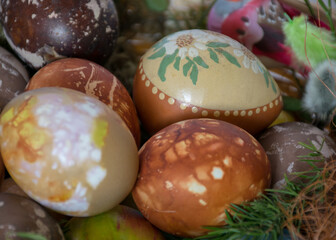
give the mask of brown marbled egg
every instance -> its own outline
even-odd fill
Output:
[[[76,57],[89,59],[100,63],[106,60],[111,54],[115,47],[119,29],[117,12],[113,0],[106,0],[102,1],[92,0],[72,0],[64,1],[42,0],[35,0],[33,1],[1,1],[1,13],[0,18],[7,41],[16,53],[33,68],[37,69],[53,60],[64,57]]]
[[[141,121],[145,129],[152,134],[172,123],[187,119],[198,118],[211,118],[228,121],[254,134],[265,128],[275,120],[282,108],[282,100],[278,86],[262,63],[245,47],[236,41],[224,35],[209,31],[193,29],[177,32],[169,35],[158,42],[143,55],[138,66],[133,87],[133,97]]]
[[[10,178],[6,178],[3,182],[1,186],[0,184],[0,192],[14,194],[28,198],[30,197],[16,184],[16,183],[13,179],[9,177]]]
[[[26,237],[22,236],[25,233],[35,234],[37,236],[42,237],[49,240],[60,240],[64,239],[64,237],[60,227],[59,226],[52,217],[50,217],[46,211],[39,205],[35,202],[27,198],[13,194],[5,193],[0,193],[0,239],[13,240],[26,239]]]
[[[274,126],[263,131],[257,139],[261,144],[265,150],[271,164],[272,175],[272,182],[271,186],[275,188],[279,188],[283,187],[285,181],[284,178],[285,173],[290,180],[292,180],[296,177],[291,173],[305,171],[311,168],[308,163],[300,160],[304,158],[298,156],[305,156],[313,152],[309,149],[301,145],[300,142],[308,145],[312,145],[321,150],[323,157],[327,160],[336,157],[336,143],[329,137],[327,132],[323,131],[316,127],[310,124],[301,122],[286,122]],[[319,163],[315,163],[319,166],[323,166],[324,160]],[[321,157],[317,157],[316,159],[321,159]]]
[[[7,103],[13,98],[19,94],[23,91],[29,79],[28,73],[24,66],[16,57],[5,49],[0,46],[0,112]]]
[[[0,148],[4,163],[8,172],[15,181],[29,197],[46,207],[65,215],[74,216],[91,216],[109,210],[121,202],[131,191],[136,180],[138,171],[138,150],[132,134],[117,113],[100,101],[83,93],[71,89],[56,87],[45,87],[24,92],[9,102],[4,109],[0,116]]]
[[[132,193],[135,202],[142,214],[154,225],[164,231],[178,236],[193,237],[203,235],[207,232],[202,226],[216,225],[216,226],[225,224],[225,212],[231,203],[239,204],[256,198],[270,184],[270,164],[262,147],[255,138],[244,130],[232,124],[220,120],[200,118],[181,121],[170,125],[153,135],[142,147],[139,152],[140,164],[140,170],[137,181]]]
[[[140,130],[139,123],[135,106],[127,90],[124,86],[113,74],[103,67],[91,61],[77,58],[67,58],[63,59],[57,60],[45,66],[35,73],[27,85],[26,90],[30,90],[45,87],[63,87],[77,90],[94,97],[105,103],[109,107],[115,111],[124,121],[132,133],[138,145],[140,144]]]
[[[3,183],[5,174],[5,166],[4,166],[2,158],[0,156],[0,190]]]

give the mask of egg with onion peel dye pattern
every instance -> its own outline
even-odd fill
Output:
[[[44,206],[63,214],[73,216],[91,216],[109,210],[121,202],[131,191],[136,180],[138,169],[138,158],[137,147],[133,137],[126,125],[114,111],[98,100],[75,90],[54,87],[56,88],[42,88],[24,92],[7,104],[0,117],[0,125],[1,133],[0,137],[1,151],[6,168],[17,184],[33,199]]]
[[[138,65],[133,88],[133,97],[141,121],[145,129],[152,134],[173,123],[183,120],[195,118],[212,118],[226,121],[234,124],[254,134],[265,128],[275,120],[282,108],[282,100],[278,86],[264,65],[248,49],[238,42],[224,35],[212,31],[192,29],[177,32],[167,36],[158,42],[143,55]]]

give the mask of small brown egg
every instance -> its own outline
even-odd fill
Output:
[[[172,124],[153,135],[142,147],[139,152],[140,164],[140,170],[137,181],[132,193],[135,202],[142,214],[154,225],[160,229],[171,234],[186,237],[194,237],[204,235],[208,230],[202,226],[217,226],[225,224],[225,211],[229,209],[231,203],[240,204],[255,198],[270,184],[270,164],[262,147],[255,138],[244,130],[230,123],[214,119],[201,118],[186,120]]]
[[[35,73],[27,85],[26,90],[30,90],[45,87],[62,87],[77,90],[94,97],[103,102],[109,107],[119,114],[131,131],[138,145],[140,144],[140,129],[136,109],[132,100],[127,90],[123,85],[113,74],[103,67],[89,60],[74,58],[67,58],[65,59],[57,60],[45,66]]]
[[[14,194],[28,198],[30,197],[16,184],[16,183],[13,179],[9,177],[4,180],[2,185],[0,187],[0,192]]]
[[[1,156],[0,159],[0,190],[1,188],[1,187],[3,183],[2,183],[4,179],[5,173],[5,167],[3,163]]]
[[[23,239],[27,239],[26,234],[35,235],[35,239],[37,239],[37,236],[45,238],[42,239],[55,240],[60,240],[64,239],[64,237],[61,229],[52,217],[50,217],[46,211],[39,205],[35,202],[27,198],[13,194],[5,193],[0,193],[0,239],[13,240]]]
[[[20,57],[33,68],[37,69],[54,60],[64,57],[76,57],[83,58],[102,63],[110,56],[115,47],[119,29],[117,12],[113,0],[106,0],[102,1],[92,0],[79,0],[57,1],[50,0],[38,1],[1,1],[1,11],[0,18],[4,31],[5,36],[9,44]]]
[[[304,158],[298,156],[305,156],[313,152],[309,149],[301,145],[300,142],[308,145],[312,145],[321,150],[322,156],[327,160],[336,157],[336,143],[329,137],[327,132],[323,131],[316,127],[310,124],[301,122],[285,122],[287,123],[282,123],[269,128],[262,132],[258,139],[265,150],[270,161],[272,174],[272,181],[271,186],[274,188],[279,188],[283,187],[285,182],[284,175],[286,174],[290,180],[294,180],[295,176],[291,173],[305,171],[311,169],[311,166],[306,162],[299,160]],[[315,163],[319,166],[323,166],[324,161]]]
[[[265,128],[273,122],[282,109],[282,99],[277,84],[259,59],[240,43],[222,34],[204,30],[191,29],[178,32],[169,35],[158,42],[143,55],[138,66],[134,81],[133,96],[141,122],[146,130],[152,134],[172,123],[187,119],[198,118],[212,118],[226,121],[234,124],[254,134]]]
[[[5,49],[0,46],[0,112],[7,103],[13,98],[19,94],[23,91],[28,81],[28,75],[27,71],[21,62],[12,54]]]
[[[119,115],[99,100],[75,90],[65,88],[45,87],[24,92],[9,102],[4,109],[0,116],[0,128],[2,132],[0,136],[0,148],[4,163],[10,175],[21,188],[30,197],[42,205],[65,215],[74,216],[90,216],[109,210],[121,202],[131,191],[136,180],[139,164],[137,146],[131,133]]]
[[[307,81],[305,77],[299,73],[287,68],[270,68],[269,71],[272,76],[277,83],[283,96],[287,96],[301,99],[303,93],[303,89]]]

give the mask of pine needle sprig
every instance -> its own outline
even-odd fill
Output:
[[[328,175],[320,165],[324,164],[325,160],[321,152],[324,141],[317,147],[312,143],[308,144],[300,142],[300,145],[311,151],[308,155],[298,156],[298,159],[307,163],[311,168],[311,170],[294,173],[290,180],[285,174],[285,186],[281,189],[268,189],[255,200],[250,202],[246,202],[240,205],[232,204],[226,212],[226,225],[219,227],[205,227],[211,231],[206,235],[195,239],[220,240],[224,239],[233,240],[267,240],[290,239],[289,234],[294,239],[302,239],[295,237],[301,233],[300,238],[307,232],[307,221],[311,221],[311,218],[305,218],[302,214],[308,206],[312,206],[312,202],[307,199],[299,198],[303,194],[309,197],[314,196],[320,196],[324,194],[326,189],[324,181]],[[301,199],[300,204],[297,204],[297,199]],[[320,199],[326,202],[326,197]]]

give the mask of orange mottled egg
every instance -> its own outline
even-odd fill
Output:
[[[139,63],[135,77],[133,89],[133,97],[141,121],[147,131],[152,134],[174,122],[195,118],[211,118],[228,121],[254,134],[265,128],[275,120],[282,108],[282,99],[277,84],[263,64],[245,47],[236,41],[224,35],[209,31],[192,29],[177,32],[167,36],[158,42],[143,55]]]
[[[77,216],[91,216],[109,210],[121,202],[131,191],[136,180],[138,169],[138,157],[137,146],[131,133],[120,117],[110,108],[98,100],[75,90],[52,87],[36,89],[22,93],[8,103],[0,116],[0,142],[1,152],[5,166],[13,179],[30,197],[46,207],[66,215]]]
[[[124,121],[131,131],[138,145],[140,144],[140,129],[135,106],[127,90],[124,86],[113,74],[103,67],[95,63],[88,60],[76,58],[67,58],[65,59],[57,60],[43,67],[32,77],[25,90],[30,90],[43,87],[61,87],[70,88],[79,91],[96,98],[108,105],[112,109],[117,112]]]
[[[259,142],[251,135],[243,129],[224,121],[213,119],[200,118],[185,120],[172,124],[153,135],[142,147],[139,152],[140,170],[137,181],[132,193],[135,202],[142,214],[154,225],[164,231],[172,234],[187,237],[203,236],[207,231],[203,226],[216,226],[225,224],[225,211],[229,209],[231,203],[239,204],[256,198],[270,184],[270,165],[267,156]]]

